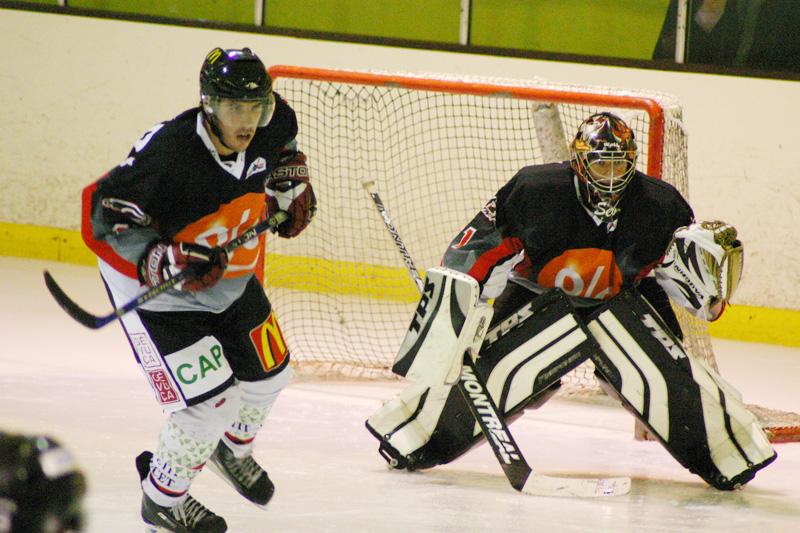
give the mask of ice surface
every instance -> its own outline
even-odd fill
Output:
[[[202,472],[191,489],[194,496],[227,520],[230,532],[327,532],[331,531],[398,532],[582,531],[739,531],[780,532],[800,530],[800,444],[776,445],[780,458],[741,491],[718,492],[684,469],[657,443],[632,440],[633,419],[620,408],[555,400],[521,418],[511,428],[533,469],[549,475],[633,477],[631,495],[604,499],[543,498],[518,494],[509,486],[488,447],[477,448],[453,464],[420,473],[402,473],[387,470],[362,422],[382,403],[402,387],[396,382],[296,381],[281,394],[256,444],[256,458],[269,470],[277,492],[266,513],[245,501],[210,471]],[[90,532],[142,532],[138,511],[141,494],[132,459],[142,450],[153,449],[163,416],[138,369],[120,327],[114,324],[97,331],[86,330],[61,311],[47,293],[40,272],[48,267],[67,293],[92,311],[104,314],[111,311],[94,268],[0,257],[1,322],[3,347],[0,353],[0,425],[7,430],[50,433],[74,451],[89,480],[88,514]],[[744,393],[745,402],[800,412],[800,350],[715,340],[721,373]]]

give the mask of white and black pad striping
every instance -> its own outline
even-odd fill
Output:
[[[598,347],[577,315],[567,296],[561,290],[550,290],[535,298],[492,327],[486,335],[476,366],[486,380],[487,387],[502,413],[507,415],[525,407],[528,403],[588,358]]]
[[[475,364],[475,370],[487,383],[487,388],[501,413],[507,417],[533,403],[542,401],[552,393],[551,387],[565,374],[587,359],[592,351],[598,349],[575,312],[566,295],[559,290],[552,290],[519,307],[516,311],[490,328]],[[392,404],[388,403],[368,421],[367,426],[376,437],[406,455],[410,469],[425,468],[449,462],[462,455],[482,438],[482,431],[457,387],[451,387],[444,402],[440,396],[433,398],[423,393],[416,402],[410,397],[403,400],[402,416],[386,415]],[[420,441],[417,449],[406,445],[412,430],[417,434],[421,426],[425,427],[427,442]],[[418,392],[426,390],[418,387]]]
[[[773,461],[776,455],[753,415],[746,409],[738,394],[712,370],[686,353],[678,340],[669,330],[658,315],[635,289],[629,289],[616,296],[592,316],[587,327],[601,348],[591,356],[596,368],[614,390],[619,393],[624,403],[657,437],[672,455],[684,466],[718,489],[731,490],[751,480],[757,471]]]

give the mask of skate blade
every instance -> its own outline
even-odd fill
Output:
[[[174,533],[174,531],[166,528],[145,523],[145,530],[144,528],[145,533]]]
[[[250,503],[255,506],[263,510],[267,510],[268,505],[272,498],[264,504],[259,504],[249,499],[246,495],[242,493],[234,483],[228,479],[222,468],[215,464],[213,461],[209,460],[206,464],[207,467],[216,474],[226,483],[233,488],[233,489]]]

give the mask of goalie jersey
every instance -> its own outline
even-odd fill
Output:
[[[199,107],[187,110],[171,120],[156,125],[135,143],[126,160],[83,191],[82,237],[100,260],[100,267],[104,280],[115,289],[114,293],[134,298],[143,290],[137,279],[136,265],[149,243],[157,239],[198,244],[209,247],[219,246],[233,239],[259,222],[266,213],[265,182],[286,146],[292,147],[298,129],[295,113],[285,101],[276,95],[275,111],[268,125],[257,129],[248,148],[229,157],[219,155],[202,123],[202,113]],[[186,292],[171,290],[141,307],[153,311],[222,311],[240,296],[263,260],[262,254],[265,236],[258,240],[242,246],[230,254],[224,277],[214,288],[200,292]]]
[[[662,259],[676,229],[693,223],[693,211],[675,187],[637,171],[625,191],[618,205],[620,212],[613,222],[603,223],[584,207],[579,198],[575,176],[568,162],[524,167],[496,194],[451,243],[443,259],[443,266],[466,273],[479,281],[484,299],[497,297],[504,289],[511,270],[546,288],[558,287],[573,296],[606,300],[619,293],[622,288],[634,285],[651,271]]]

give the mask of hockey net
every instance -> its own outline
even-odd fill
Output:
[[[315,220],[298,239],[269,239],[266,263],[267,289],[292,352],[295,368],[302,374],[368,378],[392,376],[390,368],[418,301],[418,292],[364,185],[373,181],[418,269],[438,265],[448,244],[493,194],[523,166],[568,159],[568,140],[587,115],[606,110],[619,114],[634,130],[639,148],[638,169],[670,182],[688,198],[687,145],[679,103],[669,95],[550,83],[544,81],[330,70],[277,66],[270,68],[276,91],[295,109],[299,124],[298,145],[307,155],[319,206]],[[688,352],[717,368],[705,323],[676,307]],[[603,395],[593,375],[592,362],[585,363],[562,381],[562,396],[599,400]]]

